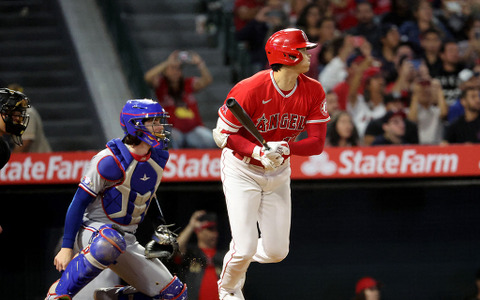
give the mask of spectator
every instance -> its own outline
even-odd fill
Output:
[[[319,44],[319,46],[323,45],[327,42],[328,42],[332,41],[335,37],[337,33],[337,31],[335,23],[332,17],[323,17],[319,22],[319,36],[317,41]]]
[[[461,91],[469,87],[473,87],[480,88],[480,64],[477,64],[472,70],[468,69],[464,69],[459,73],[458,77],[459,87]],[[454,121],[459,117],[464,114],[464,110],[459,97],[454,104],[449,107],[447,119],[450,123]]]
[[[378,48],[380,45],[380,28],[376,22],[374,13],[372,5],[368,0],[362,0],[358,1],[355,10],[355,16],[357,20],[358,24],[355,26],[347,30],[347,33],[354,36],[363,36],[371,44],[373,48]]]
[[[318,41],[320,38],[320,26],[322,19],[322,14],[320,10],[320,6],[315,3],[308,3],[301,12],[296,22],[295,27],[304,31],[310,41]],[[318,54],[321,48],[321,43],[316,48],[308,50],[308,53],[311,54],[311,64],[309,72],[305,73],[308,76],[312,78],[318,78]]]
[[[380,286],[381,286],[379,282],[373,278],[369,277],[362,277],[357,283],[355,289],[355,295],[356,293],[354,300],[379,300],[381,299]]]
[[[381,68],[385,78],[387,87],[387,92],[393,88],[395,82],[398,78],[401,64],[402,64],[404,59],[412,60],[414,56],[414,53],[410,44],[404,42],[400,42],[394,49],[393,58],[390,62],[383,59]]]
[[[410,103],[411,93],[411,85],[415,79],[417,71],[414,64],[414,51],[409,43],[401,43],[397,49],[395,57],[394,62],[395,69],[389,70],[385,76],[389,79],[386,90],[386,93],[391,93],[398,97],[403,101],[405,106],[408,107]],[[417,65],[419,65],[419,61],[417,61]]]
[[[370,56],[360,63],[359,67],[355,71],[355,73],[349,81],[350,87],[348,94],[347,110],[353,118],[356,127],[361,138],[363,138],[367,126],[370,120],[380,117],[385,114],[385,106],[383,102],[385,85],[385,81],[381,73],[379,68],[372,65],[373,58]],[[362,93],[361,91],[360,86],[364,87]]]
[[[345,110],[340,107],[339,98],[336,92],[334,91],[328,91],[330,92],[326,92],[326,105],[327,111],[331,118],[333,118],[334,117]],[[298,135],[297,140],[305,139],[307,136],[307,132],[305,131]],[[330,122],[329,125],[331,124]]]
[[[440,53],[440,57],[442,62],[442,67],[439,72],[435,74],[431,74],[433,78],[436,78],[440,80],[448,106],[451,106],[460,95],[461,91],[459,87],[458,76],[459,72],[464,68],[462,63],[460,62],[459,51],[458,46],[454,40],[449,40],[443,43]]]
[[[377,17],[377,19],[381,19],[381,16],[391,11],[392,7],[392,4],[390,0],[369,0],[370,3],[372,3],[374,11],[374,13]]]
[[[252,73],[255,73],[266,68],[268,63],[264,48],[266,40],[272,33],[285,28],[288,27],[289,23],[288,16],[284,9],[284,0],[267,0],[266,5],[261,8],[257,13],[254,19],[250,20],[241,30],[237,30],[236,35],[236,39],[241,42],[244,42],[250,56],[250,63],[253,68]],[[251,74],[247,74],[249,77]]]
[[[334,18],[338,28],[342,31],[345,31],[357,25],[357,20],[355,16],[355,12],[356,2],[355,0],[338,0],[334,1],[331,1],[332,13],[333,18]]]
[[[325,67],[335,56],[335,48],[336,50],[335,40],[338,38],[335,38],[330,41],[325,42],[322,44],[318,53],[318,65],[317,63],[318,76],[314,78],[318,78],[320,74],[321,74]],[[312,68],[311,66],[310,71]]]
[[[145,73],[145,80],[150,86],[154,88],[158,101],[170,116],[169,122],[172,124],[171,133],[171,140],[172,148],[176,149],[181,148],[211,148],[215,147],[212,135],[211,130],[205,127],[201,118],[196,100],[194,94],[211,84],[213,79],[205,63],[199,55],[192,51],[187,52],[176,50],[170,54],[167,60],[153,67]],[[185,63],[196,65],[200,71],[201,77],[190,77],[186,78],[183,76],[182,67]]]
[[[358,133],[351,117],[347,112],[343,111],[338,113],[328,125],[326,142],[325,147],[350,147],[359,145],[359,138]]]
[[[435,17],[447,33],[452,37],[459,41],[467,39],[467,32],[465,29],[466,24],[471,14],[470,5],[468,1],[448,0],[440,0],[440,5],[434,12]]]
[[[382,69],[387,71],[395,68],[394,64],[395,54],[396,50],[400,43],[400,37],[397,26],[391,23],[387,23],[380,26],[380,43],[379,47],[373,48],[373,56],[377,58],[382,64]]]
[[[311,0],[288,0],[288,4],[290,8],[289,19],[290,20],[290,24],[296,24],[299,17],[304,8],[310,3],[311,3]],[[327,10],[322,10],[323,13]]]
[[[346,110],[350,91],[354,92],[355,90],[362,95],[364,88],[364,86],[361,80],[361,76],[362,77],[366,67],[373,64],[377,65],[380,63],[374,59],[371,55],[371,51],[366,50],[370,48],[365,47],[364,54],[359,54],[359,51],[356,51],[357,53],[349,57],[347,61],[347,75],[346,79],[339,83],[335,85],[332,91],[338,95],[339,110]],[[366,56],[369,60],[361,71],[359,67],[365,59]],[[352,81],[356,73],[359,77],[357,82]],[[366,44],[369,45],[367,41]]]
[[[303,9],[298,17],[296,24],[296,28],[303,30],[307,36],[308,39],[312,41],[316,41],[320,38],[319,27],[319,23],[321,20],[322,15],[321,14],[320,7],[315,3],[308,3]]]
[[[475,87],[467,88],[462,92],[460,99],[465,111],[464,115],[460,117],[446,128],[443,144],[462,143],[480,143],[480,90]]]
[[[406,22],[414,19],[411,8],[411,1],[407,0],[392,0],[392,5],[391,10],[383,15],[381,19],[381,23],[391,23],[399,27]]]
[[[248,22],[254,19],[258,12],[265,4],[265,0],[235,0],[233,9],[234,19],[235,30],[238,31],[242,29]]]
[[[177,239],[181,255],[174,258],[174,262],[182,264],[182,276],[188,287],[188,293],[189,299],[198,300],[211,300],[218,299],[218,291],[217,282],[222,269],[223,259],[227,251],[221,251],[217,249],[218,236],[217,225],[217,216],[213,213],[208,213],[202,209],[193,213],[187,226],[179,235]],[[196,239],[196,243],[189,243],[192,237],[195,232]]]
[[[478,15],[480,12],[480,3],[474,2],[467,2],[470,6],[470,8],[473,16],[474,15]]]
[[[442,44],[442,34],[437,28],[431,27],[423,31],[420,35],[420,44],[423,51],[422,57],[428,68],[431,75],[439,73],[442,68],[442,62],[440,57],[440,53]]]
[[[443,135],[443,119],[448,115],[448,107],[446,104],[440,82],[435,79],[426,78],[415,82],[413,86],[413,92],[411,102],[408,113],[408,119],[418,125],[418,134],[420,144],[430,144],[437,145],[441,143]]]
[[[374,119],[368,123],[365,133],[363,141],[363,145],[368,146],[372,144],[376,137],[384,133],[383,128],[383,122],[382,117]],[[419,144],[418,129],[417,125],[413,122],[405,118],[405,130],[406,130],[404,138],[405,143],[410,144]],[[384,98],[384,102],[386,111],[403,111],[405,110],[403,102],[400,98],[395,96],[391,94],[387,94]]]
[[[404,22],[399,28],[400,34],[405,37],[405,39],[413,44],[415,52],[420,53],[420,33],[432,27],[436,27],[437,28],[446,34],[446,36],[451,37],[451,35],[438,20],[434,19],[433,12],[432,4],[427,0],[420,0],[417,2],[415,2],[413,10],[414,20]]]
[[[336,93],[332,91],[328,92],[326,92],[326,99],[327,111],[331,117],[334,117],[335,116],[342,111],[339,106],[339,104],[338,97]]]
[[[382,119],[383,122],[382,127],[384,133],[376,137],[372,144],[373,145],[397,145],[406,144],[404,137],[406,132],[405,119],[405,113],[402,111],[388,111]]]
[[[315,2],[320,8],[321,13],[322,11],[322,19],[328,18],[332,18],[332,20],[334,16],[333,14],[333,10],[334,8],[331,2],[331,0],[315,0],[312,2]]]
[[[476,17],[476,18],[471,17],[468,22],[465,29],[467,34],[467,38],[459,42],[458,43],[460,60],[467,67],[471,68],[480,61],[480,18]]]
[[[335,38],[336,30],[335,24],[334,20],[330,17],[324,17],[319,21],[318,25],[319,33],[317,41],[318,46],[316,48],[307,50],[310,55],[311,53],[311,63],[310,70],[305,74],[310,77],[316,79],[318,78],[320,72],[325,64],[320,57],[320,55],[324,49],[324,47],[328,47],[328,43],[329,43]]]
[[[51,147],[44,133],[43,127],[43,123],[40,115],[36,109],[31,105],[27,110],[27,115],[29,115],[29,121],[28,126],[22,136],[23,141],[23,145],[15,145],[12,152],[15,153],[22,153],[31,152],[42,153],[51,152]],[[10,89],[23,93],[23,87],[18,84],[11,84],[7,87]]]
[[[329,91],[337,84],[343,81],[347,78],[347,60],[354,52],[356,48],[353,37],[349,35],[344,35],[334,39],[332,42],[334,56],[325,66],[320,74],[318,79],[322,84],[325,90],[325,91]]]

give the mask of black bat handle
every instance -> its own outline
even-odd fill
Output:
[[[234,98],[228,98],[226,101],[226,106],[229,108],[233,107],[235,105],[236,101]]]
[[[264,146],[266,150],[270,150],[270,148],[257,129],[254,125],[250,118],[244,110],[233,97],[226,99],[226,106],[231,110],[234,115],[255,138]]]

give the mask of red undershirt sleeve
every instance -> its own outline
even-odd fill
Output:
[[[327,125],[326,123],[321,123],[319,124],[307,124],[306,128],[308,137],[302,140],[295,142],[289,142],[290,152],[291,155],[306,156],[317,155],[323,152],[326,135]]]
[[[230,134],[227,141],[226,147],[233,150],[235,152],[240,154],[244,156],[251,156],[253,150],[256,145],[244,137],[240,135],[236,134]]]

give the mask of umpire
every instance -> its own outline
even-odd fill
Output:
[[[22,144],[22,135],[27,127],[29,119],[26,111],[30,106],[30,101],[23,93],[5,88],[0,88],[0,138],[0,169],[2,169],[8,161],[11,154],[11,150],[7,142],[3,137],[6,135],[10,135],[14,143],[21,146]]]

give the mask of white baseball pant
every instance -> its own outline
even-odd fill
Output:
[[[291,223],[291,202],[290,179],[291,172],[289,159],[278,169],[266,172],[264,168],[246,163],[235,157],[230,149],[224,148],[221,159],[221,176],[226,202],[232,236],[229,250],[224,259],[223,269],[218,283],[220,287],[229,292],[233,292],[242,288],[244,281],[245,274],[251,261],[262,263],[272,263],[281,261],[287,256],[289,249],[289,239]],[[261,238],[258,237],[257,221],[261,234]]]

